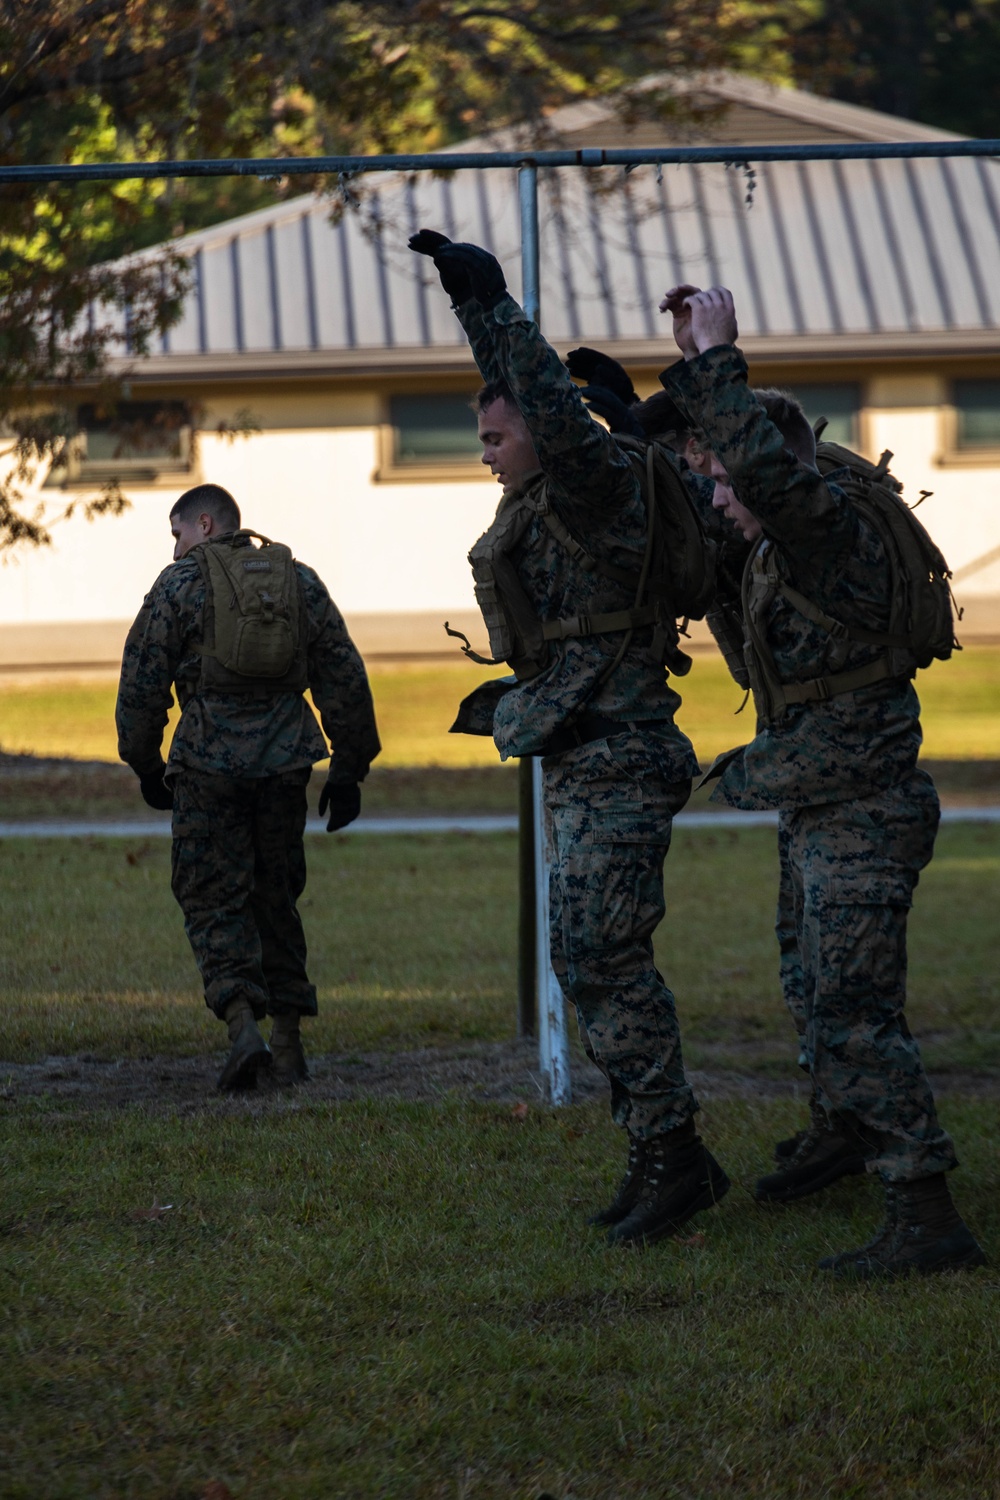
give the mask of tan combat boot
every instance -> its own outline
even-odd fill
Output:
[[[232,1049],[218,1080],[218,1089],[228,1092],[255,1088],[258,1072],[271,1066],[271,1054],[265,1041],[258,1028],[251,1005],[243,998],[230,1001],[224,1013]]]
[[[309,1080],[309,1075],[300,1034],[300,1013],[295,1011],[274,1015],[270,1038],[270,1048],[273,1058],[273,1075],[276,1082],[286,1085],[294,1085]]]

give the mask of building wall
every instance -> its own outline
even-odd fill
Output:
[[[373,477],[379,468],[379,424],[383,417],[385,389],[376,383],[354,389],[331,383],[278,392],[243,387],[191,393],[205,403],[195,471],[154,486],[130,488],[132,507],[122,518],[56,525],[52,548],[17,551],[0,566],[0,668],[117,661],[125,631],[152,580],[171,558],[168,511],[179,491],[202,478],[222,483],[237,496],[247,525],[288,543],[323,576],[368,653],[449,651],[452,647],[440,627],[444,617],[471,633],[477,620],[466,554],[471,543],[490,523],[499,494],[492,477],[381,482]],[[978,462],[944,463],[946,383],[935,372],[901,372],[863,376],[867,403],[862,422],[863,447],[876,458],[884,447],[894,450],[893,468],[912,503],[922,488],[934,491],[920,513],[956,571],[1000,545],[1000,454]],[[1000,635],[1000,559],[959,584],[973,632]],[[228,440],[214,430],[248,407],[263,427],[260,433]],[[754,370],[756,382],[794,385],[795,371]],[[858,378],[838,371],[809,371],[809,379]],[[56,490],[55,508],[66,499]]]

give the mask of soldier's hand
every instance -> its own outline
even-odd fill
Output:
[[[673,319],[673,335],[679,349],[686,359],[693,358],[699,351],[693,339],[691,328],[691,310],[688,299],[701,290],[692,284],[683,284],[669,289],[659,304],[659,310],[664,313],[671,312]]]
[[[445,275],[457,277],[461,272],[467,276],[472,295],[484,309],[491,310],[505,294],[507,289],[503,271],[498,261],[490,252],[473,244],[461,242],[452,242],[438,249],[435,255],[435,261],[444,282]]]
[[[646,435],[645,430],[633,415],[629,406],[603,384],[587,385],[580,390],[588,409],[606,420],[612,433],[626,434],[635,437],[644,439]]]
[[[635,404],[639,399],[631,379],[622,365],[599,351],[582,346],[568,353],[565,364],[572,378],[585,381],[588,386],[602,386],[608,389],[625,405]]]
[[[731,345],[736,343],[738,336],[738,327],[732,293],[724,287],[713,287],[705,291],[698,292],[686,299],[691,312],[691,337],[699,352],[703,352],[721,345]]]
[[[172,811],[174,801],[172,789],[164,781],[166,767],[162,762],[157,771],[139,777],[140,792],[146,804],[155,810]]]
[[[348,825],[358,818],[361,808],[361,789],[357,783],[337,784],[327,780],[320,794],[318,811],[322,818],[329,811],[327,831],[334,832]]]
[[[438,252],[453,243],[448,237],[438,231],[423,229],[409,238],[408,245],[412,251],[431,257],[438,272],[442,287],[457,307],[472,299],[473,294],[470,278],[463,266],[448,266],[441,261]]]

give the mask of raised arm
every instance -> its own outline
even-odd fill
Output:
[[[592,419],[575,385],[554,350],[508,292],[501,267],[490,253],[474,245],[444,241],[433,231],[424,230],[409,242],[418,253],[431,254],[445,290],[450,294],[481,370],[492,366],[506,382],[532,436],[540,467],[564,495],[567,511],[582,512],[584,521],[603,527],[637,492],[632,469],[605,429]],[[484,349],[487,335],[492,348],[492,362]]]
[[[731,294],[721,287],[685,296],[691,319],[678,341],[685,358],[662,373],[661,382],[678,405],[704,430],[710,447],[726,470],[742,504],[760,521],[766,535],[782,545],[801,571],[816,574],[838,569],[846,562],[857,536],[857,518],[845,497],[828,486],[817,470],[804,464],[792,453],[748,385],[746,361],[735,345],[738,330]],[[669,293],[663,307],[678,316]]]

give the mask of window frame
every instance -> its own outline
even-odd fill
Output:
[[[960,426],[960,408],[956,400],[956,387],[964,381],[996,384],[1000,393],[1000,375],[952,376],[948,381],[946,399],[940,407],[940,452],[935,458],[935,464],[940,467],[975,467],[994,468],[1000,465],[1000,437],[995,441],[977,446],[960,446],[959,440]]]
[[[192,483],[196,482],[197,457],[189,402],[184,401],[147,400],[121,402],[120,406],[174,406],[186,413],[188,420],[177,427],[179,452],[177,456],[151,454],[90,461],[87,457],[87,430],[82,414],[93,402],[79,402],[76,411],[78,431],[67,441],[59,461],[52,464],[45,482],[47,488],[92,488],[114,481],[131,486],[176,486],[178,478],[190,478]]]
[[[456,482],[467,483],[473,480],[493,480],[492,476],[482,463],[480,455],[450,461],[438,458],[400,462],[397,456],[397,428],[392,419],[392,403],[394,399],[431,394],[472,399],[475,391],[465,386],[459,388],[447,388],[432,392],[394,389],[381,397],[378,429],[376,466],[372,478],[375,483],[427,483]]]

